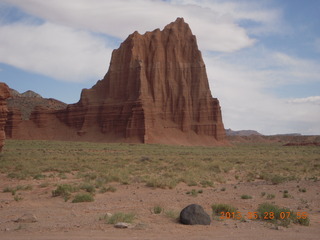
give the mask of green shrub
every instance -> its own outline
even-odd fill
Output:
[[[56,189],[52,191],[52,195],[53,197],[62,196],[66,202],[70,197],[72,195],[70,194],[78,190],[77,188],[69,184],[60,184],[62,185],[58,185]]]
[[[241,195],[241,199],[252,199],[252,196],[244,194],[245,195]]]
[[[105,216],[106,222],[109,224],[115,224],[119,222],[132,223],[135,218],[135,214],[131,213],[125,213],[120,212],[113,214],[111,217]]]
[[[109,192],[116,192],[117,189],[115,187],[111,186],[110,185],[107,189],[106,187],[106,191]]]
[[[153,213],[156,214],[161,214],[159,213],[163,212],[163,208],[160,206],[158,205],[153,208]]]
[[[3,189],[3,191],[4,193],[11,192],[12,195],[15,195],[17,191],[21,190],[24,191],[32,190],[34,188],[30,185],[19,185],[15,187],[8,187],[8,186]]]
[[[73,198],[72,203],[87,202],[93,202],[94,200],[93,196],[89,193],[80,193],[76,195],[75,194],[74,200]]]
[[[11,192],[11,193],[15,190],[11,187],[7,187],[9,186],[6,187],[3,189],[3,193],[6,193]]]
[[[301,192],[305,193],[307,191],[306,188],[299,188],[299,192]]]
[[[19,195],[14,195],[14,200],[18,202],[19,201],[23,200],[23,198]]]
[[[201,187],[213,187],[214,185],[212,181],[208,180],[203,180],[201,182],[200,180],[200,184],[203,186]]]
[[[276,175],[272,176],[270,180],[271,180],[272,184],[276,185],[284,182],[287,180],[285,177],[279,175]]]
[[[41,183],[40,186],[42,188],[48,187],[50,184],[49,182],[43,182],[45,183]]]
[[[46,175],[41,174],[37,174],[33,176],[34,179],[39,180],[46,178]]]
[[[199,190],[197,191],[196,189],[192,189],[192,190],[187,192],[186,194],[190,195],[194,197],[195,197],[199,194],[197,193],[203,193],[203,190]]]
[[[89,193],[94,193],[95,191],[95,186],[91,185],[93,184],[87,183],[85,183],[81,185],[80,188],[80,189],[84,190]]]
[[[275,194],[267,194],[266,198],[270,200],[275,198]]]
[[[231,212],[229,213],[235,212],[233,213],[237,212],[237,208],[231,205],[227,204],[214,204],[210,207],[212,207],[213,215],[221,216],[221,212]]]
[[[288,193],[284,192],[283,194],[283,198],[290,198],[292,196]]]

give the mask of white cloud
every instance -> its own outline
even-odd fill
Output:
[[[297,76],[297,71],[304,71],[305,63],[315,66],[316,62],[308,61],[283,54],[284,58],[280,61],[286,65],[287,70],[274,67],[278,64],[275,60],[274,55],[279,56],[279,52],[266,51],[259,56],[254,50],[251,56],[245,55],[241,57],[237,55],[233,58],[225,55],[219,56],[206,55],[205,58],[209,80],[213,95],[220,100],[225,127],[236,129],[250,129],[257,130],[264,134],[271,134],[299,132],[303,134],[320,134],[320,111],[319,107],[320,97],[316,96],[298,99],[287,99],[278,97],[268,90],[278,86],[300,82],[312,82],[316,81],[315,77],[319,70],[309,66],[309,70],[308,75],[301,75]],[[263,63],[258,59],[264,59]],[[249,61],[245,59],[252,59]],[[300,67],[298,63],[302,64]]]
[[[82,81],[90,79],[99,79],[104,75],[108,66],[109,57],[111,53],[111,49],[107,47],[103,40],[93,36],[87,32],[81,31],[50,23],[46,23],[39,25],[34,25],[21,23],[6,25],[0,25],[0,61],[25,70],[49,76],[67,81]]]
[[[190,25],[198,39],[201,49],[208,50],[227,52],[238,50],[252,45],[255,42],[247,34],[244,28],[240,27],[233,19],[229,17],[223,12],[219,12],[213,9],[202,7],[201,4],[191,5],[172,2],[165,2],[158,0],[119,0],[115,1],[93,0],[67,0],[44,1],[40,0],[10,0],[9,2],[18,6],[29,13],[55,23],[106,34],[123,39],[136,30],[141,33],[161,27],[165,26],[169,21],[173,21],[178,17],[183,17]]]
[[[255,23],[251,25],[253,26],[247,25],[245,30],[252,34],[257,34],[284,33],[284,30],[288,31],[288,25],[287,27],[282,19],[282,14],[281,10],[277,9],[270,8],[264,7],[263,1],[256,2],[254,1],[241,1],[231,0],[227,1],[215,0],[216,1],[208,0],[172,0],[173,3],[178,4],[197,6],[207,9],[207,12],[214,13],[221,18],[228,19],[233,22],[242,23],[244,22]]]
[[[310,97],[302,98],[298,98],[290,99],[286,102],[293,104],[315,104],[320,105],[320,96],[311,96]],[[320,108],[319,110],[319,115],[320,113]]]

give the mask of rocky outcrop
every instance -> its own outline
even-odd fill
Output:
[[[225,143],[225,132],[222,120],[219,101],[211,95],[208,82],[205,65],[197,45],[196,38],[182,18],[178,18],[175,22],[169,24],[161,31],[157,29],[142,35],[136,32],[128,36],[118,49],[113,51],[109,69],[104,78],[96,83],[91,89],[83,89],[79,103],[69,105],[63,110],[50,110],[36,109],[30,116],[30,120],[24,121],[20,127],[24,125],[34,129],[22,137],[29,138],[50,136],[52,138],[62,140],[71,140],[154,143],[190,145],[215,145]]]
[[[19,109],[15,108],[8,108],[7,121],[6,125],[5,126],[5,131],[7,138],[19,138],[19,132],[23,131],[23,129],[19,130],[19,127],[22,122],[22,115]]]
[[[41,97],[41,95],[30,90],[27,91],[23,93],[19,93],[19,92],[13,89],[10,89],[10,92],[11,96],[7,101],[7,105],[9,109],[19,109],[23,120],[29,120],[30,118],[31,112],[35,110],[35,107],[41,106],[45,109],[50,109],[52,110],[65,109],[66,107],[68,105],[60,101],[50,98],[49,99]]]
[[[6,103],[6,99],[10,97],[10,94],[8,86],[4,83],[0,82],[0,152],[1,152],[4,145],[5,135],[5,126],[7,119],[7,115],[8,111]]]

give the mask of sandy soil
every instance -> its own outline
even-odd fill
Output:
[[[40,187],[40,184],[49,180],[20,180],[10,179],[0,174],[0,239],[30,239],[34,240],[43,239],[186,239],[288,239],[319,239],[320,233],[320,181],[294,181],[276,185],[272,185],[263,181],[247,183],[230,183],[217,185],[213,188],[190,187],[184,184],[179,184],[175,189],[154,189],[146,187],[142,184],[122,185],[118,183],[110,184],[117,188],[117,192],[96,193],[94,202],[84,203],[76,203],[66,202],[60,197],[52,197],[51,192],[55,183],[75,181],[75,179],[51,179],[49,187]],[[311,221],[311,226],[291,225],[287,228],[283,227],[276,227],[272,224],[257,220],[240,221],[236,220],[225,220],[221,221],[213,220],[210,226],[188,226],[182,225],[165,214],[154,214],[152,210],[154,206],[161,205],[166,211],[171,210],[179,212],[188,204],[195,203],[202,205],[210,215],[212,203],[227,203],[236,206],[243,215],[256,210],[261,202],[268,202],[287,207],[295,211],[307,212]],[[107,213],[115,213],[118,212],[132,212],[136,214],[136,218],[130,229],[117,229],[113,226],[99,219]],[[33,186],[32,190],[24,191],[18,191],[19,196],[24,199],[15,202],[12,194],[1,192],[5,187],[29,184]],[[25,214],[32,214],[37,217],[37,222],[29,223],[15,221]],[[185,194],[192,189],[203,189],[203,193],[195,197]],[[276,194],[275,198],[271,200],[261,197],[261,192]],[[294,198],[283,198],[283,190],[287,190]],[[243,194],[252,195],[252,199],[240,199]],[[298,188],[306,188],[307,192],[301,192]],[[223,187],[226,191],[220,191]]]

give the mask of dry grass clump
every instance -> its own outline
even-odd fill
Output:
[[[72,201],[72,203],[88,202],[93,202],[94,200],[94,198],[92,194],[88,193],[79,193],[78,195],[77,193]]]
[[[128,213],[118,212],[113,214],[110,216],[106,215],[102,218],[105,220],[107,224],[115,224],[119,222],[131,223],[133,222],[135,218],[135,214],[133,213]]]

